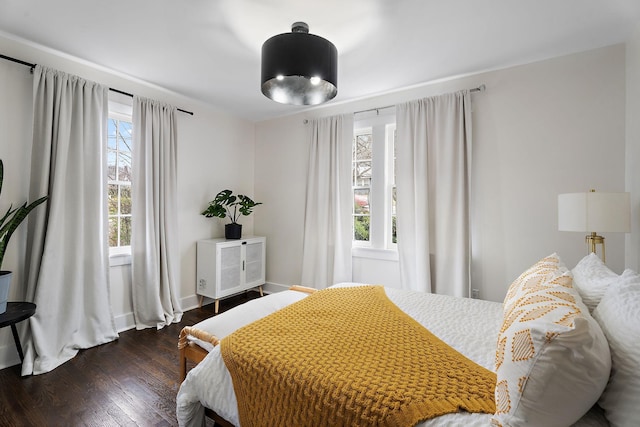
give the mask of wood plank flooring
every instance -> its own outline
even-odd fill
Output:
[[[186,312],[181,323],[171,325],[160,330],[148,329],[140,331],[132,330],[121,333],[117,341],[82,351],[74,358],[49,373],[35,376],[20,377],[20,364],[0,371],[0,426],[176,426],[175,399],[179,386],[178,379],[179,375],[177,342],[180,330],[185,326],[194,324],[213,315],[213,303],[201,308]],[[252,291],[220,301],[220,312],[260,295],[256,292]],[[208,420],[207,425],[212,426],[213,422]]]

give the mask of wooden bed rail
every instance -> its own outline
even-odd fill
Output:
[[[317,291],[317,289],[309,287],[298,285],[294,285],[289,288],[289,290],[291,290],[303,292],[310,294],[311,294]]]
[[[209,352],[198,345],[188,340],[188,336],[191,336],[200,340],[211,343],[215,347],[219,342],[218,338],[206,332],[196,328],[187,326],[181,330],[178,342],[178,348],[180,353],[179,357],[180,373],[180,383],[186,379],[187,361],[191,361],[197,364],[204,359]]]
[[[204,331],[190,326],[186,326],[181,330],[178,343],[178,348],[181,349],[185,347],[189,342],[187,338],[189,336],[191,336],[205,342],[208,342],[215,346],[221,341],[216,337]]]

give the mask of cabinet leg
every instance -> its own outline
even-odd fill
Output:
[[[263,288],[261,284],[258,288],[259,288],[259,292],[261,297],[264,296],[263,292]]]
[[[200,296],[199,301],[199,308],[202,308],[203,300],[204,296]]]
[[[218,314],[219,308],[219,299],[216,299],[214,305],[214,314]]]

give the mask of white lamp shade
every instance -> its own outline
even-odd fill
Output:
[[[586,192],[588,193],[575,193],[559,194],[558,199],[558,230],[563,231],[590,232],[629,232],[631,227],[630,220],[630,193]]]

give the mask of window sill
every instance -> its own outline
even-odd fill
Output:
[[[118,254],[110,255],[109,260],[109,266],[112,267],[126,265],[130,265],[131,263],[131,255],[126,253],[121,253],[123,254]]]
[[[398,261],[399,259],[397,250],[381,249],[370,248],[364,247],[352,247],[352,252],[351,250],[352,257],[374,259],[392,261]]]

